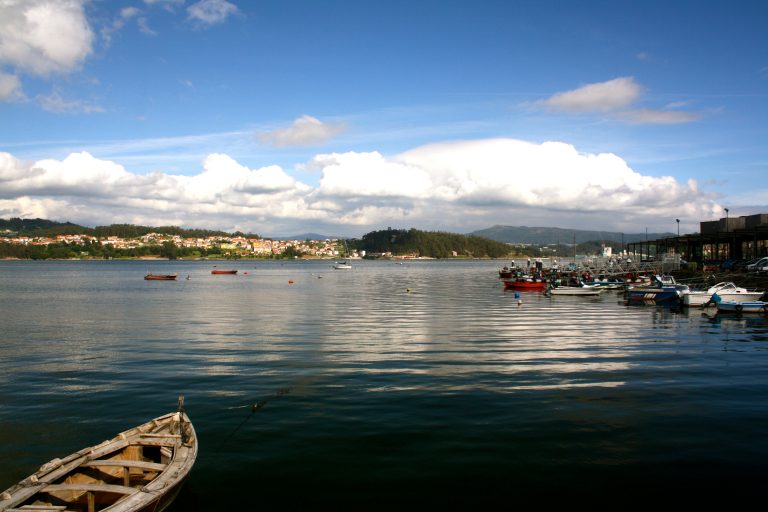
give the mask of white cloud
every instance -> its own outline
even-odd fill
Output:
[[[17,76],[9,74],[0,73],[0,101],[10,101],[20,99],[24,96],[21,89],[21,82]]]
[[[195,20],[203,23],[207,25],[211,25],[223,22],[228,17],[238,12],[237,6],[225,0],[201,0],[196,3],[191,5],[187,9],[189,19]]]
[[[545,100],[541,101],[540,105],[559,111],[580,113],[587,112],[607,112],[628,106],[637,100],[642,93],[642,87],[636,83],[633,77],[622,77],[604,82],[588,84],[577,89],[556,94]]]
[[[136,16],[140,13],[139,9],[135,7],[125,7],[120,10],[120,16],[124,19],[130,19]]]
[[[184,4],[185,0],[144,0],[144,3],[148,5],[158,5],[164,7],[165,9],[172,10],[176,6]]]
[[[88,113],[105,112],[102,107],[80,100],[66,100],[56,91],[48,95],[40,95],[36,98],[43,109],[50,112],[61,113]]]
[[[339,123],[324,123],[317,119],[308,115],[304,115],[294,121],[290,127],[282,129],[275,130],[271,132],[263,133],[257,135],[258,139],[267,144],[277,147],[308,146],[321,144],[327,141],[344,130],[344,126]]]
[[[547,99],[536,102],[536,106],[550,110],[576,114],[599,114],[630,123],[635,124],[679,124],[697,121],[702,117],[700,113],[671,110],[683,106],[687,103],[682,101],[670,103],[663,109],[644,108],[640,109],[629,108],[638,101],[644,92],[643,87],[636,83],[633,77],[622,77],[604,82],[588,84],[577,89],[556,94]]]
[[[310,163],[322,174],[316,188],[297,180],[275,164],[253,170],[225,154],[213,153],[204,159],[199,173],[190,176],[161,173],[135,174],[117,163],[76,152],[64,159],[24,162],[7,153],[0,153],[0,210],[7,216],[20,216],[33,211],[39,216],[82,223],[135,222],[154,225],[169,223],[223,229],[236,225],[265,235],[321,229],[337,233],[352,225],[360,233],[385,226],[414,227],[462,232],[498,224],[528,224],[547,221],[549,225],[601,228],[655,225],[675,218],[709,219],[718,208],[714,195],[700,191],[695,180],[683,184],[672,177],[646,176],[632,169],[621,157],[610,153],[593,154],[579,152],[574,146],[560,142],[533,143],[508,138],[431,144],[389,158],[377,152],[319,154]]]
[[[146,35],[154,36],[158,34],[157,32],[150,27],[147,18],[143,17],[137,18],[137,24],[140,31]]]
[[[85,0],[3,0],[0,4],[0,64],[6,64],[33,74],[45,76],[51,73],[67,73],[77,69],[92,51],[93,34],[86,18],[83,5]]]
[[[701,119],[701,114],[694,112],[690,112],[670,110],[639,109],[617,113],[616,116],[631,123],[640,124],[680,124],[692,122]]]
[[[385,159],[379,152],[363,153],[350,152],[342,154],[317,155],[311,162],[312,167],[322,169],[323,175],[320,184],[320,191],[323,195],[354,197],[366,196],[371,197],[388,197],[417,198],[429,196],[433,184],[427,172],[417,167]]]

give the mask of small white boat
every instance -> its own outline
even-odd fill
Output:
[[[718,312],[750,313],[755,313],[768,314],[768,302],[762,301],[747,301],[743,302],[729,301],[722,300],[718,293],[714,293],[712,299],[717,305]]]
[[[580,286],[558,286],[550,288],[547,293],[551,295],[561,295],[584,296],[594,296],[599,295],[606,289],[599,285],[582,285]]]
[[[732,282],[722,282],[716,284],[705,291],[696,291],[692,290],[683,295],[683,304],[687,306],[696,307],[700,307],[712,304],[711,300],[714,293],[717,293],[723,301],[746,302],[757,301],[764,295],[764,291],[750,291],[744,288],[738,287]]]
[[[179,397],[179,411],[164,415],[121,433],[112,439],[76,452],[62,459],[55,459],[45,464],[36,472],[0,494],[0,510],[5,512],[31,510],[43,511],[122,512],[162,511],[174,500],[195,461],[198,449],[196,434],[190,421],[183,409],[183,397]]]
[[[339,261],[341,262],[336,262],[333,266],[334,269],[341,270],[347,270],[352,269],[352,266],[345,261]]]

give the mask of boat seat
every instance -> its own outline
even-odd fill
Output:
[[[92,492],[104,492],[129,495],[139,492],[139,489],[120,485],[108,484],[53,484],[45,486],[40,492],[50,493],[59,491]]]
[[[34,511],[43,512],[53,512],[66,511],[66,506],[60,505],[24,505],[18,508],[14,508],[4,509],[8,512]]]
[[[168,466],[164,464],[141,461],[125,460],[93,460],[81,464],[81,467],[118,467],[137,468],[154,471],[163,471]]]

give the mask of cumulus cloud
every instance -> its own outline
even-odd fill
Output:
[[[269,132],[257,134],[257,138],[264,143],[277,147],[307,146],[318,145],[326,142],[344,130],[344,126],[340,123],[324,123],[317,119],[308,115],[304,115],[293,122],[291,126],[283,129],[279,129]]]
[[[66,73],[77,69],[92,51],[93,34],[86,18],[83,5],[85,0],[23,0],[5,0],[0,3],[0,64],[9,65],[33,74],[43,76],[53,73]]]
[[[644,94],[644,88],[635,81],[633,77],[621,77],[607,81],[589,84],[573,90],[555,94],[547,99],[536,102],[535,106],[549,110],[575,114],[598,114],[607,115],[615,119],[635,124],[676,124],[693,122],[701,118],[701,113],[669,110],[677,106],[668,106],[663,109],[630,109]],[[684,102],[677,102],[678,105]]]
[[[144,175],[132,173],[119,164],[84,153],[74,153],[62,160],[22,161],[7,153],[0,153],[0,209],[8,216],[20,216],[33,211],[39,216],[83,222],[136,222],[155,225],[167,223],[224,229],[236,225],[255,232],[279,234],[274,229],[293,232],[318,229],[343,231],[345,226],[357,226],[361,233],[387,225],[461,231],[487,227],[494,224],[528,223],[533,219],[549,219],[549,225],[594,226],[597,218],[604,229],[618,224],[646,226],[662,218],[708,219],[719,208],[713,195],[699,190],[696,181],[682,183],[672,177],[646,176],[632,169],[621,157],[610,153],[582,153],[570,144],[559,142],[535,143],[511,139],[491,139],[431,144],[389,157],[377,152],[355,152],[319,154],[309,163],[322,175],[316,187],[301,183],[276,164],[252,169],[225,154],[211,154],[203,160],[199,173],[190,176],[159,173]]]
[[[670,207],[694,197],[701,199],[695,183],[681,184],[671,177],[647,177],[633,171],[622,158],[610,153],[596,154],[580,154],[574,146],[559,142],[533,143],[510,139],[453,142],[427,145],[388,159],[377,153],[355,153],[318,155],[311,164],[321,169],[323,174],[317,194],[335,197],[400,197],[457,205],[488,206],[502,205],[565,210],[643,210],[651,202],[658,208],[664,203]]]
[[[201,0],[196,3],[189,6],[187,9],[189,19],[201,22],[206,25],[212,25],[220,23],[224,21],[231,15],[235,14],[239,11],[235,5],[225,0]]]
[[[320,183],[320,190],[324,195],[352,197],[394,197],[415,198],[429,196],[432,182],[427,172],[416,166],[411,166],[395,161],[386,159],[377,152],[363,153],[349,152],[342,154],[317,155],[311,162],[312,167],[322,169],[323,176]]]

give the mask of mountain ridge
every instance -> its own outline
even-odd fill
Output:
[[[588,242],[599,242],[630,243],[676,236],[672,233],[628,233],[592,230],[586,230],[567,228],[494,225],[489,228],[473,231],[469,235],[481,236],[509,244],[552,245],[552,244],[571,245],[575,242],[576,244]]]

